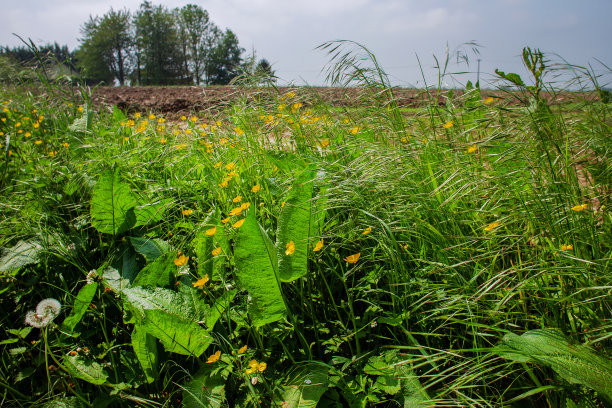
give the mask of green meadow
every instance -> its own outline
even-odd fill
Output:
[[[362,105],[348,108],[329,106],[306,86],[282,94],[272,83],[216,112],[186,112],[182,117],[93,106],[88,87],[34,79],[5,81],[0,92],[1,159],[0,164],[0,405],[10,407],[465,407],[605,407],[612,403],[611,322],[612,218],[610,211],[612,168],[611,106],[592,69],[571,67],[593,93],[574,92],[572,104],[549,104],[543,96],[561,92],[545,80],[550,72],[540,52],[524,49],[525,63],[532,78],[498,72],[506,90],[488,98],[470,84],[459,94],[436,86],[423,90],[430,102],[417,109],[402,109],[373,55],[366,70],[349,57],[333,58],[329,74],[333,83],[363,87]]]

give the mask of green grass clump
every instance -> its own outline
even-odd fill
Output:
[[[439,88],[427,107],[407,112],[398,107],[381,69],[366,70],[347,57],[337,63],[331,77],[350,86],[356,79],[364,88],[364,106],[340,110],[322,103],[307,87],[280,95],[275,88],[264,88],[258,103],[243,98],[218,115],[200,111],[173,121],[153,112],[124,113],[115,108],[94,110],[86,98],[62,101],[45,89],[8,88],[0,94],[0,131],[3,137],[0,182],[0,255],[2,351],[0,386],[3,402],[13,406],[197,406],[355,407],[378,406],[603,406],[610,401],[610,327],[611,253],[609,104],[591,100],[566,106],[548,106],[540,95],[547,85],[538,76],[547,71],[538,51],[526,50],[525,60],[537,79],[528,87],[509,74],[503,74],[519,88],[505,98],[482,98],[479,89],[469,86],[460,97]],[[516,96],[525,101],[520,107],[505,103]]]

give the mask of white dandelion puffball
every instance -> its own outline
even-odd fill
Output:
[[[48,316],[43,316],[39,315],[34,311],[29,311],[26,315],[25,320],[25,324],[29,325],[33,327],[38,328],[46,327],[53,319]]]
[[[61,310],[61,303],[57,300],[53,298],[47,298],[39,302],[36,308],[36,314],[43,316],[52,316],[51,320],[58,316]]]

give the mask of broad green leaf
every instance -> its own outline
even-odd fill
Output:
[[[221,296],[217,298],[210,311],[206,319],[206,324],[209,329],[213,330],[214,326],[218,320],[222,315],[229,307],[233,299],[237,293],[237,290],[233,290],[226,292]]]
[[[173,283],[177,267],[174,263],[175,253],[168,252],[158,257],[152,262],[147,265],[141,270],[133,281],[132,286],[168,286]]]
[[[167,351],[179,354],[200,356],[207,348],[213,340],[209,333],[197,323],[205,319],[206,308],[197,309],[193,297],[189,297],[182,293],[178,293],[162,288],[153,288],[133,287],[121,291],[124,295],[124,301],[130,304],[137,318],[137,324],[147,333],[159,339]]]
[[[103,270],[102,275],[103,283],[107,286],[111,288],[117,293],[121,292],[124,289],[130,287],[131,284],[129,280],[121,276],[121,275],[117,269],[109,266]]]
[[[166,253],[170,250],[170,245],[165,241],[161,239],[151,239],[143,237],[129,237],[130,241],[135,251],[143,256],[147,262],[152,262],[158,257]]]
[[[149,203],[136,206],[134,209],[135,219],[136,217],[135,227],[147,225],[155,223],[161,221],[166,210],[173,201],[170,199],[164,199],[154,203]]]
[[[521,335],[510,333],[504,336],[503,342],[506,347],[498,347],[497,351],[500,356],[517,361],[532,361],[552,368],[560,377],[573,384],[581,384],[595,390],[610,401],[612,401],[612,361],[605,356],[597,354],[595,350],[581,345],[572,345],[558,329],[538,329],[529,331]]]
[[[205,407],[216,408],[224,406],[226,377],[218,365],[206,365],[203,366],[197,374],[188,382],[183,387],[183,407],[190,408],[200,408]]]
[[[0,259],[0,273],[12,271],[27,265],[39,262],[39,256],[43,250],[42,246],[37,241],[19,241],[16,245],[11,248],[2,250],[2,256]]]
[[[279,275],[282,282],[291,282],[307,274],[307,260],[311,221],[313,217],[314,206],[312,204],[314,181],[314,173],[306,172],[295,183],[285,205],[282,209],[278,219],[277,236],[277,251]],[[292,242],[295,250],[292,254],[287,254],[287,246]]]
[[[265,234],[256,221],[254,209],[251,208],[241,228],[238,230],[234,252],[237,276],[242,287],[247,290],[251,298],[249,306],[249,313],[254,325],[258,327],[282,319],[286,312],[285,304],[281,293],[280,284],[275,270],[276,256],[268,251]]]
[[[96,385],[105,384],[108,376],[100,364],[90,359],[84,359],[81,355],[71,356],[68,355],[64,357],[63,362],[64,367],[68,370],[71,375]]]
[[[287,402],[286,408],[315,408],[322,395],[326,392],[330,384],[328,375],[329,371],[329,367],[322,363],[312,362],[297,366],[288,376],[289,380],[283,388],[282,396],[283,400]]]
[[[76,326],[81,320],[96,293],[98,286],[98,282],[93,282],[87,284],[80,290],[75,299],[73,308],[69,316],[64,319],[61,327],[62,331],[69,333],[73,332]]]
[[[158,356],[157,343],[154,337],[144,331],[136,323],[131,335],[131,342],[137,358],[141,365],[146,376],[147,382],[151,383],[156,379],[158,363]]]
[[[525,85],[521,78],[518,74],[514,73],[509,73],[507,74],[497,69],[496,68],[495,73],[502,78],[516,85],[521,87],[525,87]]]
[[[107,171],[101,175],[94,188],[91,204],[91,209],[92,225],[100,232],[116,235],[124,232],[135,226],[137,221],[134,208],[139,204],[130,191],[129,186],[121,182],[120,178],[119,169],[112,171]]]
[[[215,208],[205,219],[193,242],[193,246],[195,249],[198,260],[198,273],[201,278],[207,275],[211,279],[219,279],[220,270],[224,267],[226,256],[229,252],[229,243],[226,235],[221,226],[220,212]],[[209,236],[205,233],[209,228],[217,227],[215,236]],[[218,247],[222,247],[222,253],[218,256],[212,256],[212,250]]]

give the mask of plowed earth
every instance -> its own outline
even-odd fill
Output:
[[[247,103],[264,103],[277,104],[280,97],[291,90],[297,95],[288,102],[299,102],[309,107],[321,102],[334,106],[354,107],[366,103],[371,106],[373,92],[358,88],[343,89],[339,88],[247,88],[228,86],[200,87],[192,86],[190,87],[97,87],[93,93],[93,103],[98,106],[116,106],[126,112],[144,112],[151,111],[164,114],[171,117],[193,112],[204,112],[217,113],[236,101],[243,100]],[[398,106],[415,108],[425,106],[428,96],[423,89],[393,89]],[[584,99],[592,99],[598,97],[591,93],[562,93],[552,96],[546,93],[544,97],[549,103],[563,104]],[[497,98],[496,104],[511,105],[519,105],[523,103],[512,94],[501,91],[482,91],[482,98],[493,96]],[[438,104],[446,103],[446,90],[438,96]],[[463,91],[454,91],[455,98],[459,99]],[[380,97],[379,100],[382,104],[387,98]]]

